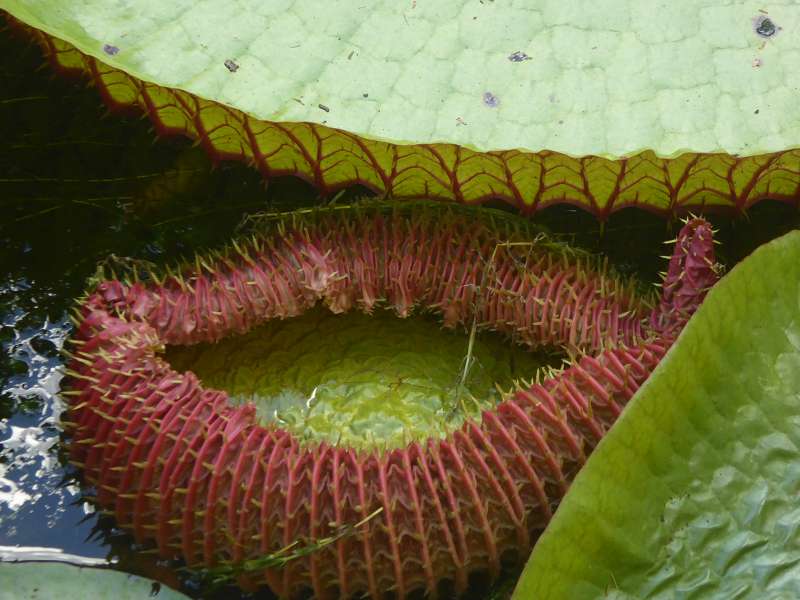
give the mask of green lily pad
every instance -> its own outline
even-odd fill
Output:
[[[0,563],[0,600],[45,600],[57,598],[61,600],[84,600],[88,598],[112,598],[116,600],[188,600],[188,597],[154,581],[112,570],[76,566],[58,563]]]
[[[0,6],[35,33],[57,67],[87,73],[112,105],[141,107],[163,131],[190,135],[219,157],[246,159],[266,175],[296,174],[327,191],[358,183],[395,198],[428,197],[473,202],[499,197],[530,211],[558,203],[572,203],[603,217],[625,206],[642,206],[665,215],[709,205],[742,211],[764,197],[796,203],[800,197],[800,107],[795,97],[799,85],[800,6],[787,3],[764,8],[742,0],[725,3],[691,0],[646,4],[619,0],[515,3],[474,0],[340,1],[310,0],[172,1],[142,0],[135,3],[101,0],[66,3],[55,0],[0,0]]]
[[[516,599],[647,598],[798,598],[800,592],[800,422],[800,232],[794,232],[764,246],[732,270],[711,292],[674,346],[587,462],[533,552],[515,594]]]

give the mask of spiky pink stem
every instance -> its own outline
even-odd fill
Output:
[[[507,246],[497,230],[456,217],[436,219],[370,213],[328,218],[283,229],[280,235],[259,237],[229,255],[196,262],[195,268],[156,284],[104,282],[84,302],[77,334],[78,350],[71,365],[73,435],[72,458],[98,490],[98,503],[114,511],[118,523],[141,541],[154,539],[162,556],[182,555],[189,565],[239,561],[279,550],[297,539],[318,539],[383,509],[355,535],[255,578],[286,598],[311,590],[317,599],[367,594],[378,599],[391,591],[401,598],[418,589],[435,596],[445,580],[461,593],[472,571],[498,572],[504,556],[524,556],[589,453],[669,347],[692,306],[673,287],[658,308],[650,311],[632,292],[587,259],[544,246]],[[225,392],[203,388],[193,372],[177,373],[156,353],[163,343],[194,343],[244,331],[269,318],[297,315],[320,299],[337,312],[356,306],[369,312],[382,297],[402,316],[416,306],[438,310],[450,324],[478,321],[533,346],[558,344],[586,353],[565,371],[524,388],[443,439],[429,439],[391,450],[361,450],[322,443],[303,445],[287,431],[258,424],[253,405],[232,406]],[[683,244],[700,225],[682,232],[675,253],[692,269],[704,242]],[[675,279],[707,282],[707,274],[698,272]]]
[[[701,218],[694,218],[686,221],[676,240],[676,246],[668,266],[662,286],[663,290],[662,298],[651,319],[651,326],[660,331],[670,327],[681,327],[701,304],[708,290],[715,284],[719,277],[719,270],[715,260],[713,230],[710,224]]]

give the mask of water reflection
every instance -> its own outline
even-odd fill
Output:
[[[79,488],[60,455],[61,416],[66,406],[57,393],[63,373],[63,361],[59,354],[70,328],[66,314],[51,320],[46,311],[37,311],[35,306],[27,306],[37,295],[27,280],[19,279],[0,284],[2,345],[3,355],[0,395],[0,517],[0,546],[40,546],[78,555],[104,558],[108,552],[101,544],[86,542],[92,533],[95,519],[87,518],[93,511],[91,505],[82,501]]]

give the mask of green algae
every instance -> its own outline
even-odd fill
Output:
[[[234,402],[253,402],[263,423],[272,423],[288,429],[301,439],[368,447],[399,447],[410,440],[444,436],[469,418],[478,418],[481,410],[493,407],[502,398],[501,390],[511,389],[516,379],[533,377],[541,366],[558,362],[557,357],[514,346],[499,334],[481,333],[476,339],[466,380],[461,382],[467,353],[468,337],[464,331],[442,329],[434,319],[418,315],[403,319],[384,309],[369,316],[356,311],[337,316],[319,307],[299,317],[282,321],[271,321],[245,335],[227,338],[217,344],[167,348],[167,359],[176,370],[193,370],[206,385],[227,391]]]

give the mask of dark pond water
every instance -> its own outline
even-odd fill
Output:
[[[68,310],[99,262],[112,254],[161,263],[228,240],[248,212],[304,206],[326,201],[303,183],[291,179],[272,181],[267,187],[255,172],[238,163],[213,166],[204,154],[183,139],[156,140],[148,123],[134,116],[107,115],[95,92],[79,82],[66,81],[49,73],[36,49],[0,30],[0,346],[0,548],[0,552],[39,547],[106,562],[113,567],[159,579],[196,597],[249,597],[231,589],[211,590],[193,578],[141,552],[107,519],[101,518],[83,497],[73,470],[65,465],[58,418],[65,406],[57,394],[63,361],[58,352],[70,330]],[[664,266],[662,240],[673,237],[675,225],[637,210],[616,214],[602,229],[591,216],[570,208],[554,208],[535,217],[539,223],[589,249],[607,253],[618,268],[654,282]],[[796,209],[767,201],[742,219],[714,218],[722,239],[721,258],[730,266],[761,244],[800,223]],[[347,190],[344,200],[362,194],[365,190]]]

